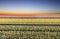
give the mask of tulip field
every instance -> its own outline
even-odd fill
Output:
[[[60,18],[0,18],[0,39],[60,39]]]

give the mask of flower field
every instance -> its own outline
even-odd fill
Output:
[[[0,39],[60,39],[60,18],[55,19],[57,18],[36,18],[32,19],[28,18],[29,19],[25,18],[0,18]],[[37,24],[37,25],[36,26],[36,24]],[[47,25],[48,25],[48,26],[47,27]],[[55,25],[57,26],[54,26]]]
[[[8,23],[12,24],[16,24],[25,23],[60,23],[60,18],[0,18],[0,24],[10,24]]]

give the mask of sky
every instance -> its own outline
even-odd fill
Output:
[[[41,14],[52,14],[50,13],[55,14],[59,14],[60,12],[60,1],[56,0],[0,0],[0,15],[4,15],[6,14],[10,15],[8,14],[14,15],[12,14],[18,15],[31,14],[31,15],[33,14],[37,15],[36,14],[38,15]]]

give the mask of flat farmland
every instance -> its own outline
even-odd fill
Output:
[[[0,18],[0,24],[3,23],[1,24],[6,24],[10,23],[13,24],[18,23],[16,24],[20,23],[18,24],[23,23],[60,23],[60,18]]]
[[[60,39],[60,26],[8,26],[10,25],[6,26],[7,25],[3,26],[0,26],[0,39],[4,39],[2,38],[7,39]]]
[[[60,18],[0,18],[0,39],[60,39]]]

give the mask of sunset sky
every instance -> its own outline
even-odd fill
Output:
[[[59,16],[60,14],[59,15],[60,11],[60,1],[56,0],[0,0],[0,16],[6,16],[4,15],[10,16],[8,15],[12,16],[16,15],[14,16],[30,16],[28,15],[35,16],[40,16],[43,15],[41,16],[48,15],[46,16],[50,15],[55,16]]]

